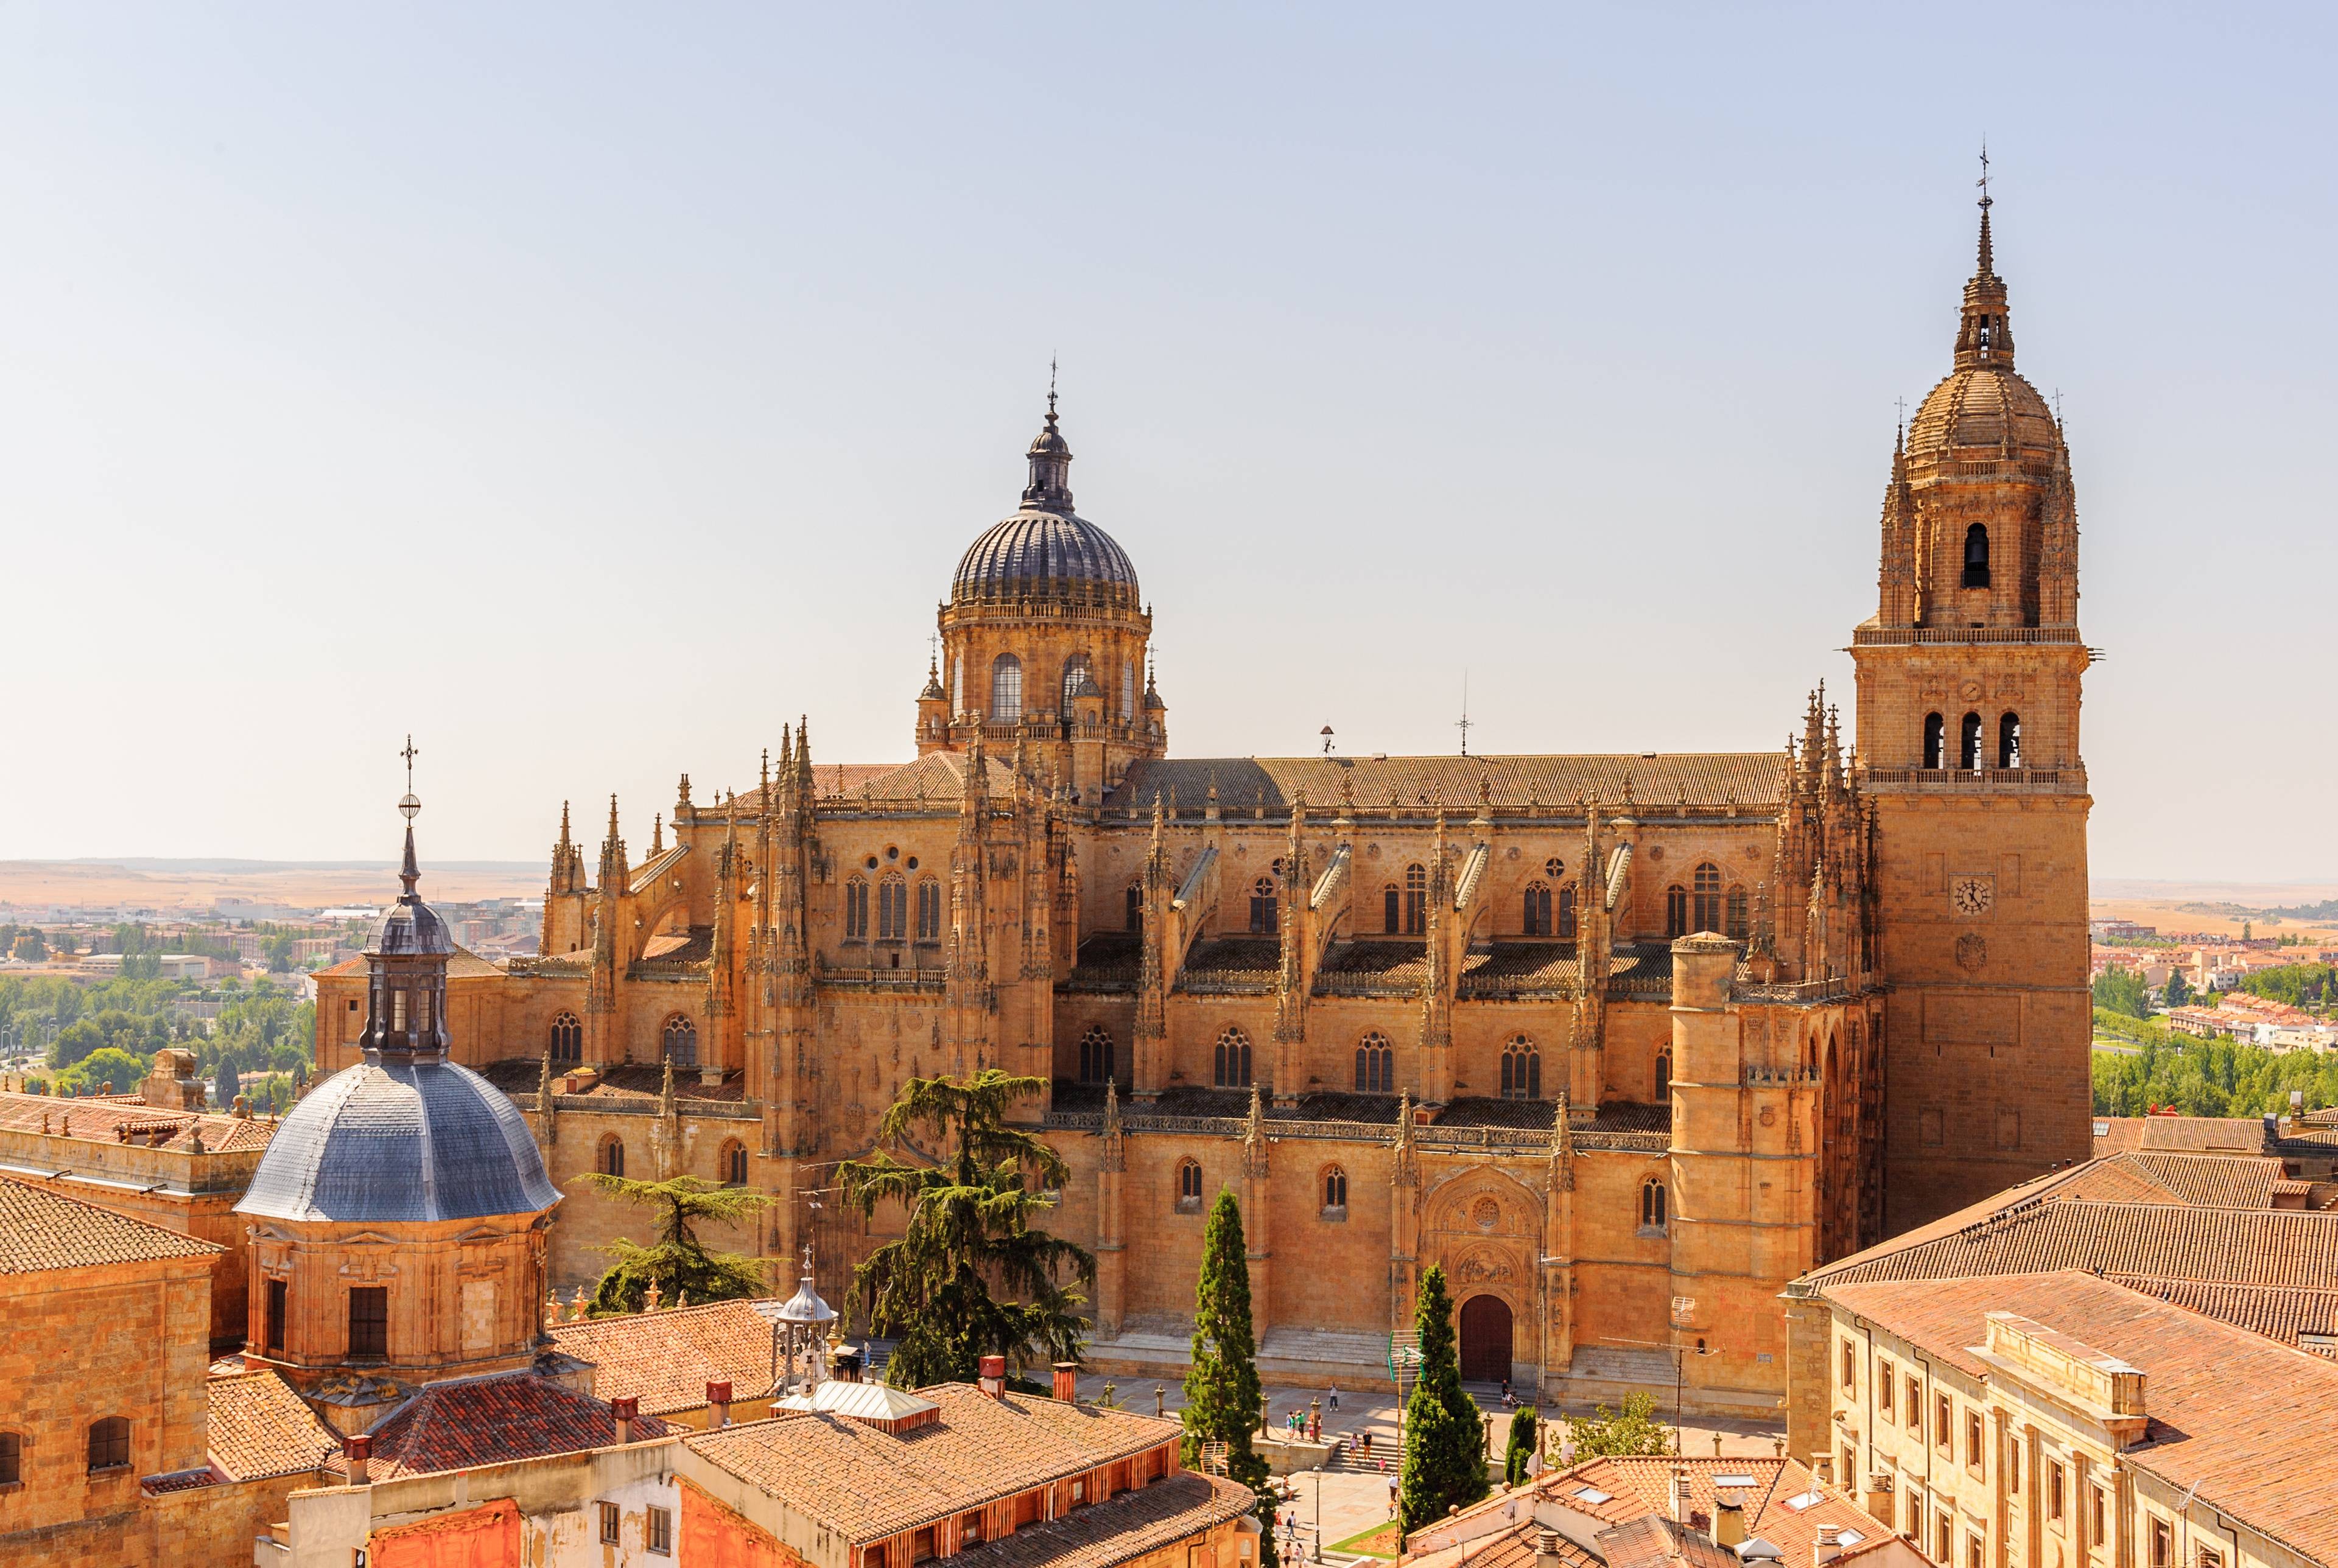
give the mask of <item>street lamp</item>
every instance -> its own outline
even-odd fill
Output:
[[[1682,1427],[1682,1390],[1685,1375],[1685,1357],[1691,1352],[1704,1357],[1718,1354],[1699,1340],[1694,1350],[1676,1342],[1670,1344],[1624,1339],[1610,1339],[1607,1343],[1670,1351],[1675,1355],[1675,1455],[1681,1455],[1684,1449]]]

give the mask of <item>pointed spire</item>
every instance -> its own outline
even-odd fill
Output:
[[[571,830],[570,802],[564,799],[559,833],[556,842],[559,851],[565,851],[572,846]]]
[[[1965,287],[1955,361],[1958,369],[1983,367],[2012,368],[2014,346],[2007,309],[2008,292],[2004,280],[1995,273],[1990,221],[1992,201],[1988,190],[1988,157],[1983,147],[1976,272]]]
[[[650,853],[653,858],[663,852],[663,812],[658,812],[653,818],[653,832]]]
[[[796,738],[796,765],[800,787],[807,797],[813,795],[815,789],[808,736],[808,718],[800,714]]]

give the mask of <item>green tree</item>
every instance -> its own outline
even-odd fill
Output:
[[[47,957],[47,949],[41,932],[37,928],[25,927],[17,931],[9,950],[15,958],[30,963],[42,963]]]
[[[2169,1008],[2184,1006],[2189,999],[2191,993],[2190,987],[2181,969],[2171,967],[2164,993],[2166,1004]]]
[[[1529,1461],[1535,1454],[1539,1428],[1538,1410],[1532,1406],[1523,1406],[1516,1412],[1510,1425],[1505,1460],[1505,1485],[1516,1485],[1528,1479]]]
[[[102,1046],[57,1076],[55,1083],[59,1094],[125,1093],[136,1088],[150,1072],[151,1059],[112,1046]]]
[[[2113,968],[2105,970],[2093,983],[2094,1004],[2097,1007],[2141,1018],[2150,1015],[2149,992],[2141,975],[2135,971]]]
[[[875,1334],[899,1337],[885,1376],[899,1387],[974,1379],[981,1356],[997,1353],[1016,1362],[1080,1358],[1086,1327],[1076,1310],[1086,1298],[1062,1281],[1091,1286],[1096,1263],[1087,1251],[1036,1226],[1071,1174],[1062,1156],[1034,1134],[1004,1124],[1011,1106],[1045,1090],[1045,1080],[988,1068],[963,1080],[938,1076],[908,1081],[880,1122],[879,1139],[918,1152],[921,1142],[939,1151],[928,1163],[906,1161],[882,1147],[868,1159],[843,1161],[836,1172],[843,1198],[869,1218],[888,1202],[899,1204],[908,1220],[902,1238],[876,1250],[855,1271],[854,1298]]]
[[[1405,1406],[1400,1505],[1403,1529],[1408,1533],[1445,1516],[1449,1507],[1471,1504],[1489,1491],[1480,1411],[1461,1386],[1452,1305],[1441,1267],[1432,1266],[1422,1274],[1417,1296],[1416,1322],[1420,1358],[1419,1380]]]
[[[217,1069],[214,1092],[217,1102],[222,1107],[231,1107],[237,1095],[242,1092],[238,1071],[232,1061],[222,1057]]]
[[[766,1281],[761,1265],[754,1258],[710,1250],[695,1232],[700,1221],[732,1222],[752,1219],[772,1200],[771,1195],[746,1189],[728,1187],[687,1175],[662,1181],[640,1181],[591,1171],[579,1179],[600,1191],[658,1212],[656,1241],[646,1247],[622,1238],[600,1249],[616,1259],[596,1285],[591,1306],[594,1316],[641,1311],[649,1286],[655,1281],[663,1303],[673,1304],[685,1296],[693,1302],[752,1298],[763,1292]]]
[[[93,1020],[77,1019],[60,1030],[50,1045],[49,1063],[54,1068],[71,1068],[107,1044],[106,1034]]]
[[[1255,1344],[1246,1245],[1238,1201],[1231,1190],[1221,1190],[1206,1223],[1203,1256],[1197,1284],[1189,1371],[1184,1382],[1182,1457],[1189,1468],[1202,1468],[1205,1443],[1225,1443],[1228,1477],[1252,1487],[1259,1498],[1258,1514],[1262,1523],[1262,1568],[1273,1563],[1274,1500],[1264,1489],[1270,1471],[1265,1460],[1255,1452],[1253,1435],[1263,1424],[1264,1398],[1255,1367]]]
[[[1672,1452],[1672,1432],[1655,1416],[1655,1396],[1645,1391],[1626,1395],[1620,1410],[1612,1411],[1603,1404],[1588,1417],[1568,1417],[1569,1433],[1577,1459],[1597,1456],[1658,1455]]]

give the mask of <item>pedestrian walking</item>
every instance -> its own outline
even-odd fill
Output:
[[[1340,1409],[1339,1394],[1335,1384],[1328,1387],[1327,1391],[1327,1408],[1332,1411],[1336,1411]]]

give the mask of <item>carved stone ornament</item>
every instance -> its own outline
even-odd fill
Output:
[[[1498,1228],[1501,1218],[1499,1202],[1489,1197],[1478,1199],[1469,1209],[1469,1220],[1479,1230],[1491,1231]]]
[[[1985,965],[1987,961],[1986,942],[1979,933],[1968,932],[1959,937],[1955,945],[1955,959],[1960,967],[1969,973],[1979,973]]]
[[[1479,1248],[1469,1252],[1458,1261],[1453,1271],[1455,1281],[1464,1284],[1494,1283],[1508,1281],[1514,1277],[1515,1269],[1509,1259],[1499,1251],[1488,1248]]]
[[[1776,1120],[1775,1107],[1764,1106],[1760,1111],[1758,1119],[1761,1125],[1766,1127],[1773,1125]]]

